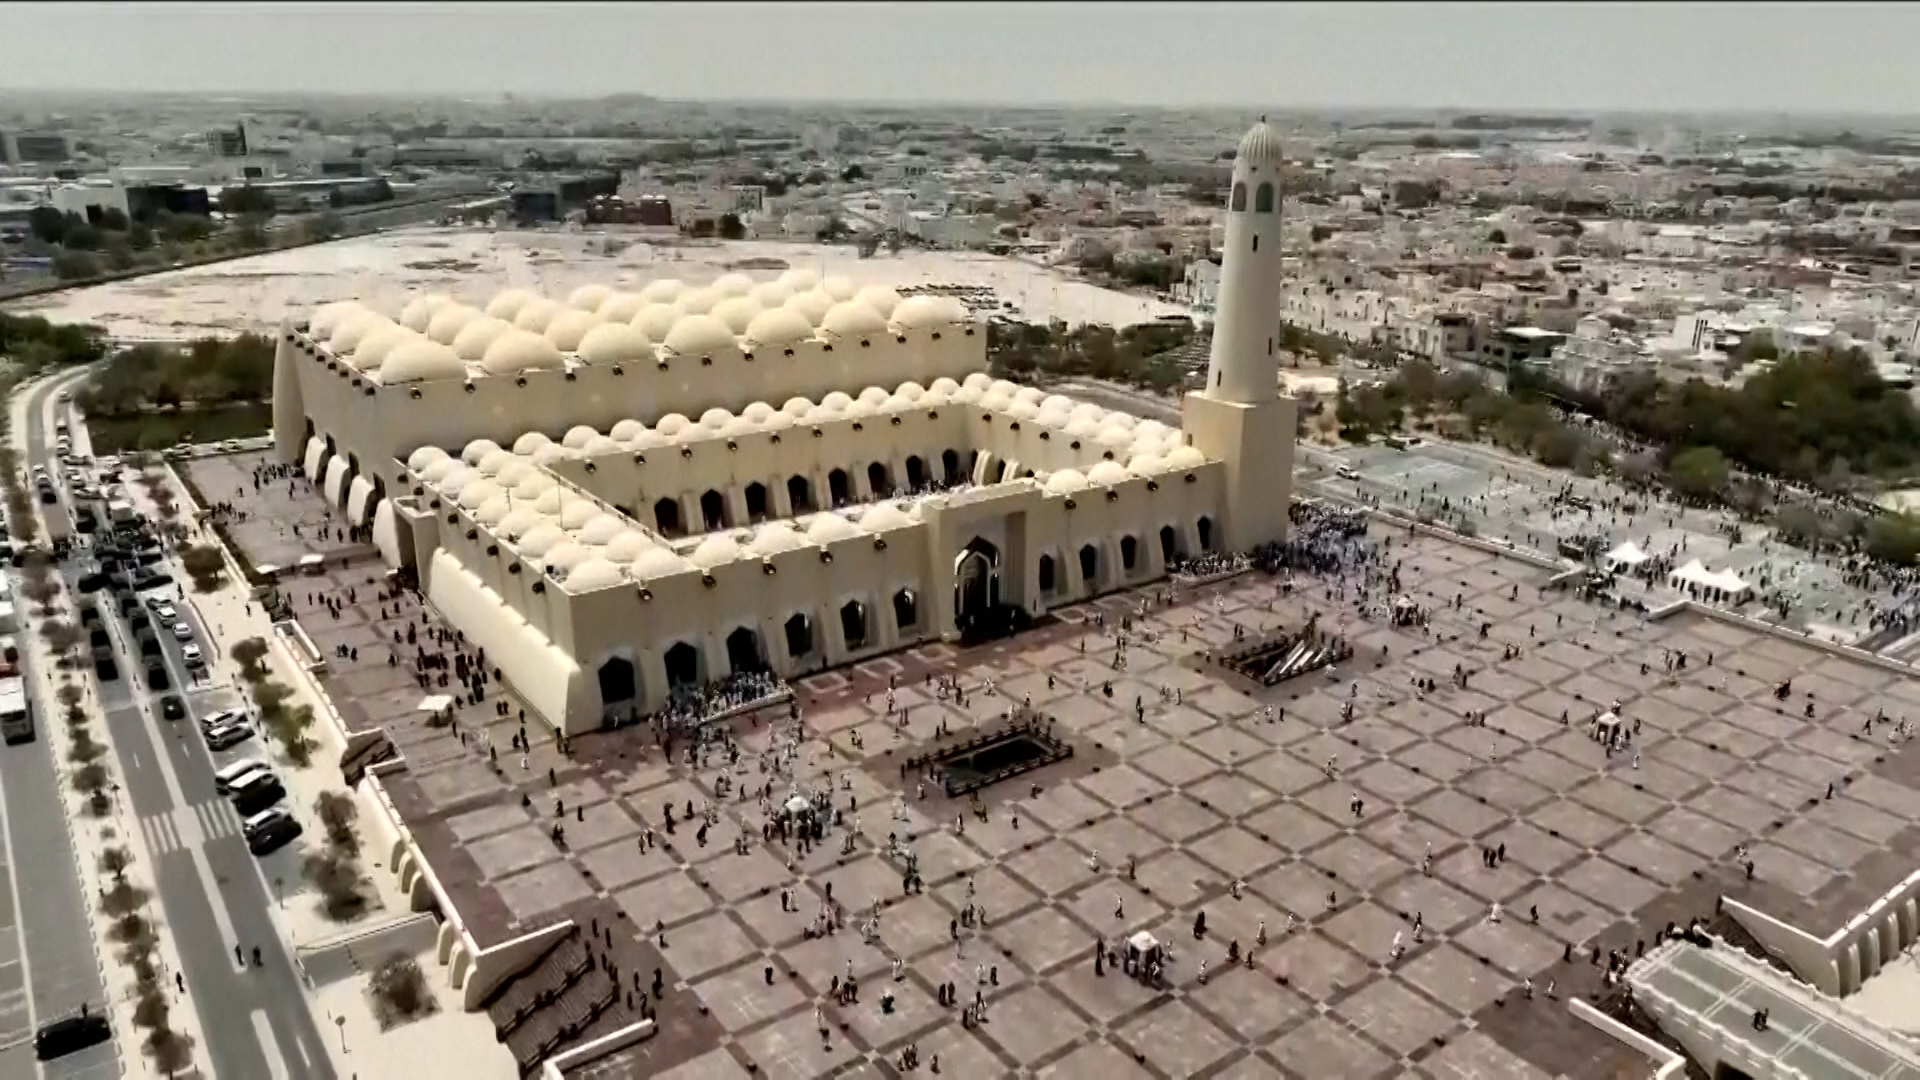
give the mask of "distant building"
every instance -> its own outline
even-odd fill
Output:
[[[72,156],[71,140],[65,134],[51,133],[0,133],[0,154],[8,164],[58,164],[70,160]]]
[[[244,123],[240,123],[231,129],[218,129],[207,132],[206,137],[209,151],[215,158],[244,158],[249,156],[248,141]]]

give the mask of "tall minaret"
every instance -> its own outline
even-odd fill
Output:
[[[1186,397],[1182,427],[1188,443],[1225,467],[1219,508],[1228,547],[1239,552],[1286,538],[1298,413],[1294,400],[1279,393],[1277,360],[1281,299],[1281,185],[1284,160],[1280,137],[1263,119],[1240,141],[1228,197],[1226,233],[1206,387]]]
[[[1263,118],[1240,141],[1233,170],[1226,221],[1226,242],[1219,284],[1205,396],[1218,400],[1250,404],[1268,401],[1277,393],[1278,369],[1277,359],[1281,282],[1281,186],[1284,163],[1281,139]]]

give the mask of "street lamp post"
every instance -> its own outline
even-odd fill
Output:
[[[343,1014],[335,1017],[336,1027],[339,1029],[343,1054],[350,1052],[348,1048],[344,1029],[346,1022],[346,1018]]]

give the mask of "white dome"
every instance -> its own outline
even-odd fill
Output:
[[[578,343],[577,356],[584,363],[590,365],[613,365],[652,357],[652,346],[645,333],[633,326],[620,322],[604,322],[591,328]]]
[[[807,319],[810,325],[819,326],[837,301],[822,291],[815,289],[799,293],[783,305]]]
[[[501,487],[483,475],[463,485],[456,501],[464,508],[473,509],[493,499],[503,497],[505,493]]]
[[[744,333],[761,309],[757,301],[745,295],[728,297],[715,305],[711,313],[713,317],[724,323],[733,334],[738,335]]]
[[[498,477],[504,467],[516,460],[512,453],[503,449],[496,448],[486,453],[476,462],[474,467],[484,476],[491,478]]]
[[[804,292],[817,288],[821,282],[818,274],[807,269],[788,269],[777,279],[779,283],[786,286],[796,293]]]
[[[1106,487],[1124,483],[1130,479],[1127,469],[1113,461],[1102,461],[1091,468],[1087,475],[1090,485]]]
[[[748,404],[741,412],[741,416],[755,423],[763,423],[771,416],[775,414],[773,407],[765,401],[756,401]]]
[[[344,320],[328,340],[328,349],[338,355],[345,355],[352,352],[362,342],[377,332],[397,325],[383,315],[368,311],[363,311]]]
[[[983,408],[994,411],[1008,411],[1015,402],[1011,391],[997,384],[980,398],[980,403]]]
[[[562,503],[561,492],[555,487],[547,490],[530,501],[531,509],[545,517],[550,517],[559,513]],[[548,450],[553,450],[558,448],[549,447]]]
[[[461,304],[451,303],[441,307],[432,315],[425,333],[431,339],[443,345],[452,345],[462,329],[475,320],[485,317],[481,312]]]
[[[543,566],[569,569],[593,557],[593,553],[579,543],[570,539],[562,541],[550,548],[542,558]]]
[[[543,519],[529,507],[522,505],[513,508],[508,515],[500,520],[496,528],[496,534],[511,541],[541,524]]]
[[[769,308],[758,313],[744,329],[744,336],[755,344],[771,347],[782,347],[810,338],[813,334],[813,327],[803,315],[789,308]]]
[[[1276,167],[1284,164],[1284,150],[1280,135],[1262,119],[1252,127],[1241,140],[1236,151],[1236,166],[1243,162],[1255,167],[1265,166]]]
[[[1168,471],[1167,464],[1164,458],[1154,454],[1136,454],[1127,462],[1127,469],[1129,473],[1137,477],[1150,477]]]
[[[1168,453],[1166,459],[1169,469],[1181,470],[1197,468],[1206,464],[1206,458],[1201,452],[1190,446],[1180,446]]]
[[[989,375],[983,372],[974,372],[966,377],[962,384],[965,388],[981,392],[989,390],[993,385],[995,380]]]
[[[824,545],[857,536],[858,532],[846,519],[834,513],[824,513],[815,516],[807,528],[807,536],[812,543]]]
[[[891,323],[905,329],[920,330],[935,330],[967,322],[967,310],[960,301],[950,296],[920,295],[903,300],[892,313]]]
[[[1144,439],[1149,438],[1162,439],[1173,430],[1159,420],[1146,419],[1139,422],[1134,426],[1133,431],[1136,439]]]
[[[421,472],[430,465],[439,462],[448,460],[450,456],[447,452],[439,447],[431,445],[424,445],[413,451],[406,460],[408,469],[416,473]]]
[[[1107,414],[1101,423],[1102,428],[1108,430],[1118,430],[1131,434],[1139,419],[1125,412],[1114,411]]]
[[[535,474],[535,468],[517,455],[513,455],[511,461],[499,470],[494,479],[504,488],[515,487],[529,476]]]
[[[575,453],[568,448],[553,444],[549,444],[538,449],[534,454],[532,459],[535,464],[545,468],[550,468],[559,462],[577,457]]]
[[[1075,469],[1063,469],[1050,473],[1043,487],[1049,493],[1066,495],[1089,487],[1087,477]]]
[[[1036,418],[1040,410],[1035,402],[1016,399],[1010,403],[1006,410],[1008,414],[1017,420],[1026,420]]]
[[[484,525],[493,526],[505,519],[512,509],[510,501],[504,497],[496,497],[486,501],[473,511],[474,519]]]
[[[543,433],[536,431],[530,431],[523,434],[516,439],[512,447],[514,454],[522,456],[530,456],[541,447],[551,443],[551,439]]]
[[[918,382],[908,381],[900,385],[895,392],[895,398],[911,403],[916,403],[926,396],[927,391]]]
[[[1168,432],[1162,442],[1162,453],[1169,453],[1185,444],[1183,433],[1177,429]]]
[[[482,438],[472,440],[463,447],[460,457],[462,462],[469,467],[475,466],[488,455],[501,449],[497,443],[489,439]]]
[[[1098,424],[1092,419],[1083,416],[1070,419],[1064,430],[1069,437],[1076,439],[1089,439],[1100,431]]]
[[[586,284],[575,289],[568,295],[567,306],[586,312],[596,312],[605,301],[612,295],[613,291],[610,287],[600,284]]]
[[[608,588],[622,584],[626,579],[619,569],[612,563],[605,559],[594,557],[585,560],[570,570],[563,579],[568,592],[585,592]]]
[[[1031,403],[1038,406],[1044,396],[1044,392],[1038,388],[1029,386],[1023,386],[1017,388],[1014,394],[1014,400]]]
[[[842,340],[852,340],[883,333],[886,328],[885,320],[870,307],[849,301],[842,301],[827,312],[820,324],[822,331]]]
[[[569,530],[577,530],[583,528],[597,517],[602,516],[604,512],[594,503],[582,498],[574,498],[566,500],[559,516],[559,521],[562,528]]]
[[[755,286],[753,280],[744,274],[735,272],[723,275],[714,281],[709,287],[718,295],[726,298],[743,297],[749,294]]]
[[[656,546],[647,536],[635,530],[626,529],[607,542],[604,547],[604,554],[607,559],[622,563],[629,563]]]
[[[512,320],[516,327],[537,334],[542,333],[555,318],[567,309],[557,302],[541,297],[535,297],[530,299],[521,307]]]
[[[706,570],[738,560],[742,554],[740,546],[729,536],[723,534],[710,536],[701,542],[689,555],[689,559],[696,566]]]
[[[549,522],[544,522],[528,530],[520,537],[515,546],[525,556],[537,559],[544,557],[547,553],[566,539],[562,530]]]
[[[381,382],[389,384],[459,378],[467,374],[465,365],[454,351],[446,346],[427,340],[416,340],[402,345],[393,351],[382,365],[379,376]]]
[[[709,315],[691,314],[680,318],[663,340],[667,349],[681,356],[701,355],[737,347],[735,336],[726,324]]]
[[[694,568],[688,561],[667,548],[654,545],[634,559],[629,570],[636,579],[647,581],[688,571]]]
[[[699,425],[715,432],[719,432],[731,423],[734,418],[732,413],[725,409],[716,407],[708,410],[701,415]]]
[[[778,281],[757,284],[749,294],[764,308],[781,306],[793,296],[793,290]]]
[[[605,435],[597,435],[582,448],[582,452],[590,457],[598,457],[619,453],[623,448],[621,443]]]
[[[368,310],[356,301],[339,301],[323,305],[316,309],[308,321],[308,335],[316,341],[325,342],[350,317],[364,313]]]
[[[751,554],[766,558],[809,546],[807,538],[785,523],[766,525],[745,549]]]
[[[611,514],[600,513],[578,529],[577,539],[581,543],[596,546],[602,546],[628,531],[619,518]]]
[[[511,491],[514,498],[531,501],[556,489],[557,481],[552,477],[542,472],[534,471],[517,482]]]
[[[559,351],[550,341],[536,333],[525,330],[513,330],[502,335],[489,346],[481,361],[482,368],[490,375],[504,376],[539,368],[557,368],[563,366],[563,359]]]
[[[524,289],[510,288],[498,293],[490,300],[485,309],[487,315],[509,322],[513,321],[521,309],[533,298],[533,294]]]
[[[685,313],[677,305],[661,304],[656,303],[647,305],[631,320],[631,325],[642,332],[650,342],[661,342]]]
[[[860,528],[873,535],[911,526],[912,522],[899,508],[890,503],[881,503],[867,511],[859,520]]]
[[[929,392],[945,395],[950,397],[960,390],[960,384],[948,377],[941,377],[934,380],[929,388]]]
[[[636,419],[626,419],[616,422],[609,430],[607,435],[619,442],[626,443],[646,432],[646,426]]]
[[[689,291],[681,296],[676,303],[687,314],[706,314],[711,312],[725,297],[710,288],[702,288]]]
[[[690,425],[690,421],[683,414],[671,413],[660,418],[655,424],[653,430],[660,435],[670,439],[676,439],[683,434]]]
[[[1134,442],[1131,432],[1121,428],[1105,427],[1100,430],[1096,436],[1095,440],[1098,445],[1107,450],[1120,451],[1130,448]]]
[[[645,303],[667,304],[679,298],[686,290],[684,285],[680,280],[668,278],[651,281],[640,290],[639,295]]]
[[[443,457],[428,462],[416,472],[420,479],[429,484],[438,485],[444,478],[457,469],[464,468],[458,459],[450,457]]]
[[[434,314],[441,308],[454,302],[452,298],[446,294],[434,293],[419,296],[409,302],[402,310],[399,321],[401,325],[418,333],[425,333]]]
[[[576,351],[587,334],[599,325],[600,321],[596,315],[582,310],[566,310],[555,316],[543,332],[547,340],[563,353]]]
[[[474,470],[462,463],[456,461],[443,471],[438,481],[437,486],[442,494],[449,498],[456,498],[459,493],[468,483],[481,479]]]
[[[888,287],[880,285],[872,285],[859,290],[854,298],[858,302],[869,306],[884,319],[890,319],[896,309],[902,301],[898,293]]]
[[[849,279],[843,276],[831,275],[823,279],[820,288],[837,302],[851,301],[858,294],[858,287]]]
[[[1044,397],[1040,403],[1043,411],[1059,411],[1070,415],[1075,404],[1074,400],[1064,395],[1055,394]]]
[[[845,393],[840,391],[834,391],[824,396],[819,404],[819,410],[832,415],[841,415],[851,409],[854,403],[853,399]]]
[[[561,441],[563,446],[570,449],[584,449],[588,442],[600,433],[591,426],[583,425],[576,425],[568,430],[563,436]]]
[[[477,362],[483,358],[488,348],[502,336],[514,329],[511,322],[485,315],[467,322],[455,337],[451,344],[455,352],[462,360]]]
[[[859,403],[873,408],[877,408],[888,403],[892,396],[887,390],[877,386],[870,386],[861,391],[857,399]]]
[[[425,340],[420,334],[403,326],[392,326],[376,331],[366,338],[352,354],[351,361],[354,367],[363,372],[373,372],[378,370],[387,356],[400,346],[410,341]]]
[[[1069,416],[1074,420],[1086,419],[1098,424],[1106,416],[1107,410],[1097,405],[1083,402],[1075,406]]]
[[[648,304],[639,294],[627,292],[611,292],[594,311],[605,322],[629,323]]]

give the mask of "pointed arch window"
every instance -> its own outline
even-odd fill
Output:
[[[1254,211],[1261,213],[1269,213],[1275,209],[1275,192],[1274,185],[1270,182],[1262,182],[1256,189]]]
[[[1247,208],[1247,194],[1246,185],[1242,182],[1235,182],[1232,188],[1230,210],[1236,212],[1244,212]]]

